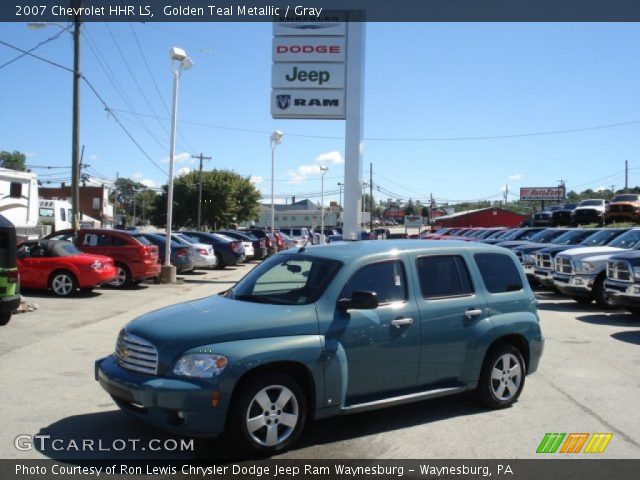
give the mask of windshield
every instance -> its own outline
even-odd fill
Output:
[[[612,202],[633,202],[638,201],[638,195],[632,195],[616,195],[612,200]]]
[[[270,304],[287,305],[305,305],[315,302],[322,294],[328,284],[342,266],[339,261],[298,254],[291,254],[272,257],[257,267],[232,288],[227,296],[236,300]]]
[[[586,238],[592,235],[596,231],[592,230],[571,230],[558,237],[553,242],[558,245],[576,245],[583,241]]]
[[[580,202],[579,206],[600,206],[603,204],[603,200],[587,200]]]
[[[640,229],[633,229],[623,234],[608,244],[608,246],[621,248],[626,249],[635,248],[640,242]]]
[[[526,230],[520,235],[516,235],[512,238],[514,239],[521,240],[529,240],[546,230],[534,229],[530,229],[532,230]]]
[[[566,231],[560,230],[547,229],[549,230],[544,230],[536,234],[528,239],[533,242],[544,243],[548,243],[555,239],[564,233]]]
[[[152,244],[147,238],[142,235],[132,235],[132,237],[136,239],[139,242],[144,245],[150,245]]]
[[[581,242],[580,245],[587,246],[599,246],[608,244],[610,241],[624,233],[624,230],[605,229],[593,234]]]

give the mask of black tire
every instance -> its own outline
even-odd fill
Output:
[[[219,253],[216,252],[215,255],[217,259],[217,264],[215,268],[215,269],[220,270],[224,269],[225,267],[222,257]]]
[[[127,266],[121,263],[116,263],[115,267],[117,271],[117,275],[115,279],[106,284],[114,288],[125,288],[130,284],[131,280],[131,274]]]
[[[95,288],[94,286],[90,287],[86,287],[80,288],[80,291],[87,294],[93,292]]]
[[[479,401],[488,407],[496,409],[505,408],[516,402],[523,389],[526,376],[526,367],[521,352],[511,344],[501,344],[490,349],[485,358],[476,392]],[[505,358],[508,358],[508,366],[503,363]],[[501,376],[495,378],[499,371]],[[519,376],[515,377],[519,370]]]
[[[599,277],[596,281],[593,288],[594,295],[594,299],[597,305],[602,308],[609,309],[616,308],[614,300],[606,294],[604,286],[604,277]]]
[[[0,326],[4,326],[8,324],[12,316],[12,312],[7,312],[5,313],[0,313]]]
[[[640,307],[626,307],[627,311],[636,316],[640,316]]]
[[[227,421],[227,435],[239,451],[260,455],[270,455],[284,450],[298,439],[306,424],[307,414],[307,397],[298,383],[290,375],[274,373],[269,373],[251,377],[239,387],[239,391],[234,395],[233,402]],[[256,402],[256,395],[265,389],[272,405],[263,412],[263,407]],[[261,444],[258,440],[268,441],[267,432],[275,428],[278,440],[281,435],[283,439],[274,445]],[[278,394],[283,388],[293,395],[284,405],[277,406]],[[259,426],[252,434],[248,427],[248,418],[253,418],[266,425]],[[283,421],[285,414],[290,419],[294,412],[297,416],[295,426],[289,426],[282,423],[278,424],[279,419]]]
[[[588,297],[576,296],[572,296],[571,298],[576,302],[582,305],[587,305],[591,303],[592,301],[592,299]]]
[[[75,294],[78,288],[78,283],[73,273],[67,270],[60,270],[51,274],[48,284],[49,288],[56,296],[63,297],[67,297]]]

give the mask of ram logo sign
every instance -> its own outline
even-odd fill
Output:
[[[565,454],[576,454],[581,453],[590,454],[603,453],[607,447],[614,433],[546,433],[535,453],[548,454],[562,453]]]

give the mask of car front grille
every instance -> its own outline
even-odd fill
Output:
[[[629,282],[633,282],[633,277],[632,270],[630,265],[627,261],[613,260],[608,262],[607,267],[607,277],[611,279],[620,281]]]
[[[117,362],[123,368],[134,371],[153,375],[157,375],[158,357],[157,349],[149,342],[141,338],[121,330],[116,345],[115,351]]]
[[[593,209],[579,209],[581,210],[576,210],[574,213],[574,218],[578,219],[583,218],[591,218],[595,216],[598,216],[599,212],[597,210]]]
[[[572,274],[573,272],[572,264],[570,259],[559,257],[561,258],[556,258],[556,266],[555,270],[559,273]]]
[[[633,213],[634,211],[634,207],[630,205],[611,205],[609,211],[613,213]]]
[[[536,257],[536,266],[540,268],[549,269],[549,270],[553,269],[553,262],[550,254],[537,254]]]

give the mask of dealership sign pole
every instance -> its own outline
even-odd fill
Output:
[[[321,20],[279,17],[274,23],[271,105],[271,111],[273,119],[324,119],[345,120],[345,164],[343,234],[345,239],[359,240],[359,214],[361,201],[363,105],[364,22],[348,22],[344,11],[334,15],[326,15]]]

